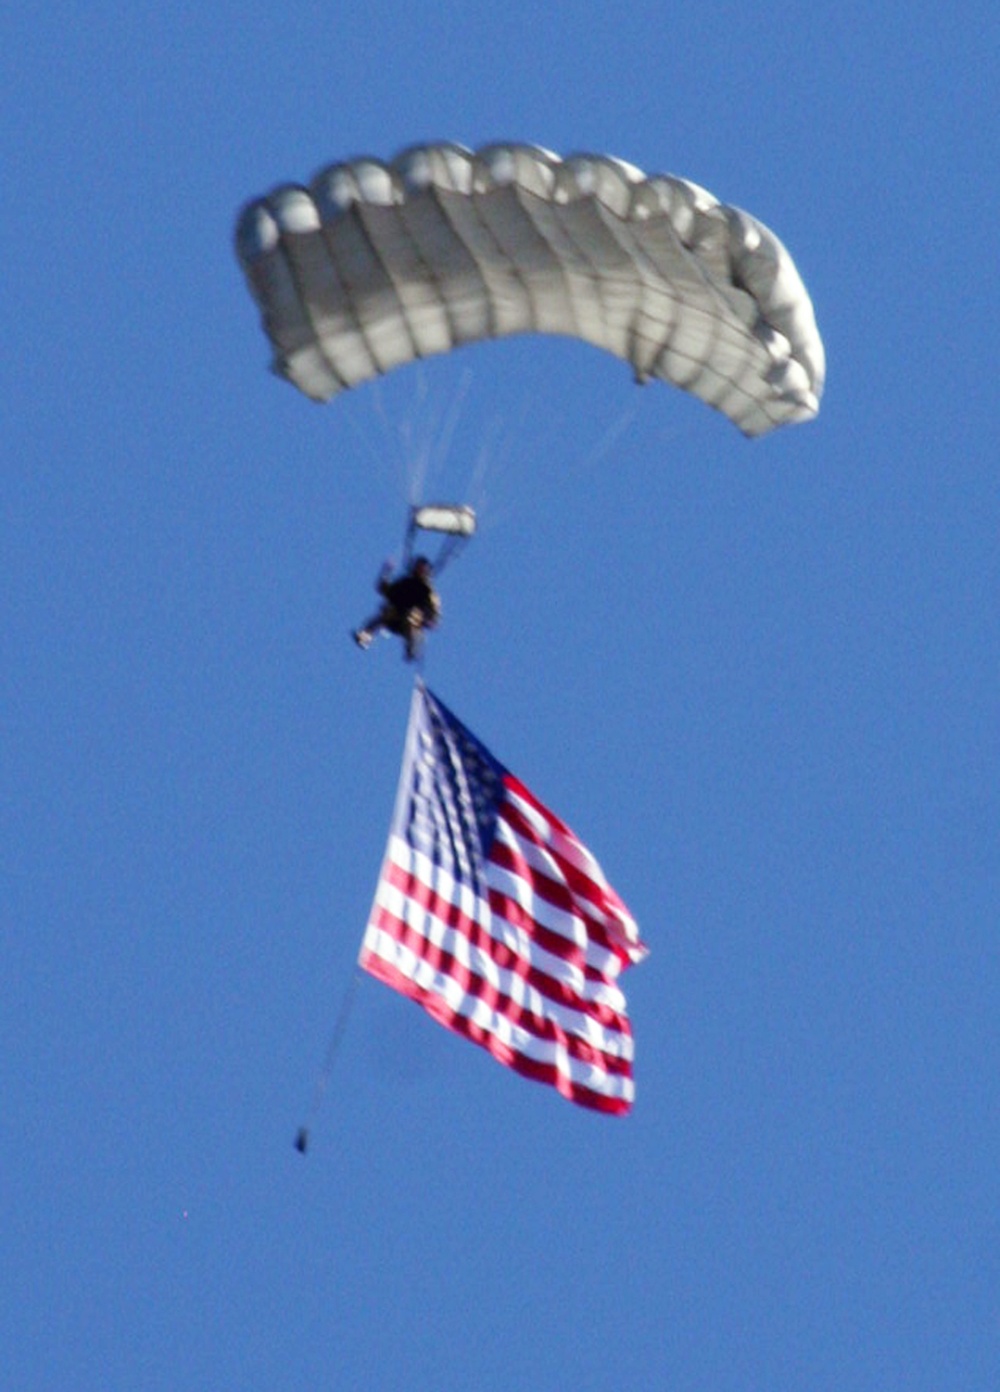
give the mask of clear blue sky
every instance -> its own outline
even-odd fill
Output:
[[[0,1197],[0,1385],[15,1392],[276,1392],[306,1388],[452,1392],[739,1392],[766,1388],[840,1392],[990,1392],[1000,1384],[1000,873],[997,388],[1000,15],[994,3],[604,4],[214,3],[155,7],[48,0],[0,19],[3,313],[0,592]],[[812,293],[829,357],[828,388],[819,420],[750,445],[720,417],[668,388],[634,389],[623,365],[574,344],[517,341],[430,364],[320,409],[266,372],[268,352],[230,246],[241,201],[334,159],[434,138],[531,140],[559,151],[600,150],[693,180],[761,217],[788,244]],[[346,635],[368,609],[375,569],[399,544],[408,475],[426,454],[433,492],[479,504],[483,532],[444,581],[445,623],[430,652],[428,683],[589,844],[638,919],[652,956],[626,978],[637,1043],[637,1107],[625,1121],[590,1115],[506,1071],[373,980],[362,981],[308,1158],[292,1150],[359,943],[378,872],[402,747],[411,676],[389,644],[361,656]]]

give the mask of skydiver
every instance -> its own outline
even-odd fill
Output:
[[[359,648],[368,649],[377,631],[384,629],[404,638],[405,661],[413,661],[419,656],[425,631],[436,627],[441,613],[440,599],[432,584],[432,565],[425,556],[416,556],[404,574],[393,580],[391,563],[384,565],[374,586],[385,601],[377,612],[351,634]]]

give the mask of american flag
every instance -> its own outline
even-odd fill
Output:
[[[359,959],[361,967],[425,1008],[440,1023],[487,1049],[497,1060],[527,1076],[550,1084],[572,1101],[608,1113],[626,1113],[634,1098],[632,1034],[618,977],[622,969],[646,956],[635,922],[586,847],[418,680],[414,692],[398,794],[381,876]]]

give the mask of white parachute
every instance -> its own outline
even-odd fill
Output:
[[[630,363],[639,382],[660,378],[692,393],[725,414],[749,437],[817,414],[826,364],[810,298],[788,252],[774,234],[747,213],[721,203],[699,186],[669,175],[647,176],[626,162],[600,155],[559,156],[531,145],[503,144],[472,151],[454,143],[409,148],[387,163],[369,157],[331,165],[307,187],[285,185],[243,207],[236,229],[236,250],[274,350],[273,369],[319,402],[398,365],[476,341],[529,332],[568,335],[588,342]]]

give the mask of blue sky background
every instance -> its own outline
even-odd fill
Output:
[[[208,3],[157,7],[52,0],[9,8],[0,25],[3,468],[0,472],[0,1014],[1,1384],[17,1392],[282,1392],[283,1388],[740,1392],[753,1388],[989,1392],[1000,1381],[1000,970],[1000,749],[997,453],[1000,14],[993,3],[599,4]],[[266,371],[268,351],[230,246],[241,201],[338,158],[434,139],[526,139],[560,151],[599,150],[690,178],[762,218],[788,244],[813,295],[830,365],[820,418],[751,445],[720,417],[668,388],[634,389],[623,365],[572,343],[520,340],[435,361],[318,409]],[[399,547],[408,485],[424,460],[428,493],[475,502],[483,531],[443,582],[446,620],[429,653],[428,683],[591,846],[640,922],[652,956],[626,978],[637,1042],[637,1107],[625,1121],[594,1116],[509,1073],[373,980],[362,980],[307,1159],[292,1150],[366,922],[391,811],[412,677],[388,643],[362,657],[345,635],[368,610],[376,567]]]

